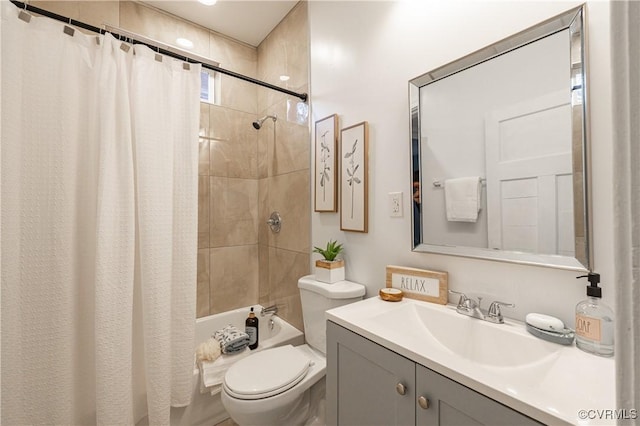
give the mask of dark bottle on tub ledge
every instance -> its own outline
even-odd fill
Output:
[[[257,348],[259,340],[259,335],[258,331],[259,329],[258,325],[259,321],[254,312],[253,306],[250,311],[249,315],[245,322],[245,331],[249,337],[249,349],[253,350]]]

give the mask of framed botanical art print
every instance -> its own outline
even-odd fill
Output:
[[[319,212],[337,212],[337,163],[338,116],[334,114],[315,122],[315,158],[314,211]]]
[[[341,178],[340,189],[341,204],[340,215],[341,230],[368,233],[368,130],[368,123],[365,121],[341,130],[340,155],[340,174]]]

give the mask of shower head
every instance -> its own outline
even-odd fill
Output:
[[[258,130],[260,129],[264,121],[270,118],[275,122],[276,122],[277,118],[277,116],[275,116],[267,115],[253,122],[252,124],[255,129]]]

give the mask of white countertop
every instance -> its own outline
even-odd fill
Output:
[[[605,358],[586,353],[573,345],[567,346],[544,342],[552,353],[538,364],[529,362],[525,368],[514,366],[488,365],[473,360],[473,353],[460,356],[437,343],[423,325],[418,324],[421,320],[413,314],[414,310],[411,303],[437,310],[438,315],[456,315],[480,324],[469,323],[473,327],[497,327],[488,331],[499,337],[501,332],[517,333],[519,339],[538,339],[527,332],[523,323],[506,319],[504,324],[491,324],[485,321],[462,316],[455,311],[455,307],[438,305],[406,298],[399,302],[386,302],[375,296],[365,300],[326,311],[327,319],[443,375],[448,377],[528,416],[546,424],[579,424],[589,425],[616,424],[613,418],[607,419],[595,410],[615,410],[615,371],[613,358]],[[443,323],[428,324],[428,328],[436,327],[440,335],[447,332]]]

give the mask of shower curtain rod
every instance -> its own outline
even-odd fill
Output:
[[[264,87],[299,98],[306,103],[308,98],[308,93],[299,93],[241,74],[212,65],[187,55],[174,52],[149,41],[142,41],[131,37],[125,36],[66,17],[16,0],[10,0],[16,7],[62,22],[93,32],[101,34],[110,33],[117,38],[123,38],[132,44],[141,44],[150,48],[158,53],[190,63],[201,64],[204,68]]]

